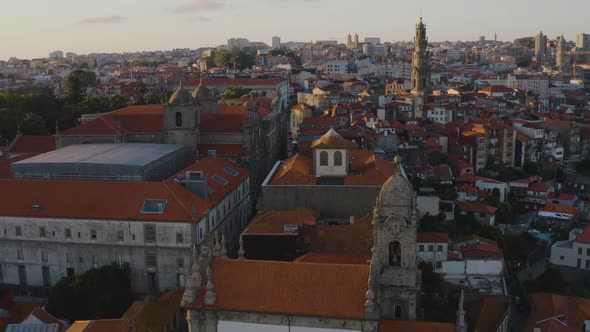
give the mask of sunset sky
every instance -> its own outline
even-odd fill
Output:
[[[437,0],[408,1],[376,0],[353,1],[345,0],[144,0],[94,0],[12,1],[1,4],[2,16],[0,23],[0,58],[5,60],[12,56],[23,58],[46,57],[51,51],[60,50],[84,54],[96,52],[114,52],[204,47],[225,44],[228,38],[241,37],[270,44],[272,35],[280,36],[283,42],[335,39],[344,42],[348,33],[358,33],[360,37],[381,37],[383,41],[412,40],[414,31],[414,25],[421,15],[428,27],[430,41],[459,40],[476,40],[481,34],[491,39],[496,31],[500,40],[512,40],[518,37],[535,35],[541,30],[552,39],[563,33],[568,40],[574,40],[576,34],[583,32],[590,33],[588,21],[590,0],[541,1],[523,0],[468,1],[464,0],[441,1]]]

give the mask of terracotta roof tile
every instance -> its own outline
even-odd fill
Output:
[[[320,253],[352,254],[363,255],[370,255],[373,244],[373,233],[372,216],[368,216],[357,220],[353,225],[346,225],[330,226],[324,225],[304,226],[303,231],[304,237],[309,246],[308,248],[309,252]]]
[[[128,332],[133,330],[133,324],[131,321],[122,319],[116,319],[108,320],[79,321],[74,322],[66,332]]]
[[[384,320],[379,323],[379,332],[444,332],[456,332],[456,325],[451,323],[436,323],[430,322],[408,321],[396,321]]]
[[[539,209],[540,212],[550,212],[568,214],[574,215],[578,214],[578,209],[575,208],[567,205],[561,204],[547,203],[545,206]]]
[[[229,134],[242,133],[247,114],[234,114],[206,113],[201,115],[200,131],[205,134],[220,133],[225,133]]]
[[[473,212],[490,214],[494,214],[497,210],[498,209],[494,207],[483,203],[475,202],[463,202],[457,201],[456,204],[461,210],[469,212]]]
[[[252,235],[253,234],[279,234],[298,233],[298,231],[288,232],[284,230],[284,225],[295,225],[300,228],[304,225],[314,225],[319,216],[319,211],[310,210],[310,209],[301,208],[294,210],[271,210],[259,213],[254,218],[246,228],[242,234]]]
[[[56,149],[55,137],[51,136],[38,136],[22,135],[17,141],[15,147],[9,152],[14,153],[44,153],[52,151]]]
[[[360,319],[364,317],[364,305],[370,266],[366,265],[319,264],[305,263],[245,260],[235,260],[215,258],[211,266],[213,283],[216,294],[216,300],[213,306],[216,310],[243,311],[344,318]],[[205,290],[202,290],[195,304],[188,307],[209,308],[204,303]]]
[[[295,262],[311,263],[330,264],[370,264],[371,255],[350,254],[326,253],[308,253],[296,259]]]
[[[37,307],[29,314],[33,316],[34,316],[41,321],[46,324],[56,324],[60,327],[59,328],[58,332],[63,330],[64,326],[64,323],[63,323],[52,315],[46,311],[39,307]]]
[[[449,238],[448,233],[425,232],[424,232],[418,232],[417,235],[417,242],[420,243],[447,243],[449,242]]]

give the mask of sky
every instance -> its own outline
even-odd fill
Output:
[[[423,15],[430,41],[476,40],[482,35],[491,40],[496,32],[499,40],[513,40],[518,37],[533,36],[541,30],[552,39],[563,33],[567,40],[574,40],[577,33],[590,33],[587,16],[590,11],[590,0],[499,0],[489,1],[455,0],[446,1],[436,0],[407,1],[385,0],[110,0],[0,0],[1,15],[0,24],[0,61],[13,56],[25,59],[47,57],[50,52],[57,50],[82,54],[105,52],[168,50],[175,48],[195,48],[225,44],[229,38],[236,37],[265,42],[270,45],[272,36],[280,36],[282,41],[309,41],[335,39],[344,43],[348,34],[358,33],[361,40],[365,37],[381,37],[382,41],[413,40],[415,22]]]

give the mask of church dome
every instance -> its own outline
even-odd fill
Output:
[[[180,86],[172,95],[169,100],[169,105],[174,106],[179,106],[188,105],[192,103],[192,99],[190,93],[182,86]]]
[[[312,149],[346,149],[351,146],[351,142],[345,139],[340,135],[332,128],[328,132],[318,139],[314,141],[311,146]]]
[[[209,99],[210,97],[210,90],[206,86],[201,83],[197,88],[193,91],[192,96],[195,100],[202,100]]]
[[[385,211],[385,215],[389,215],[393,211],[398,209],[403,206],[411,206],[414,193],[412,186],[408,179],[407,179],[400,163],[398,165],[398,169],[397,173],[387,180],[383,186],[379,194],[378,204],[381,209]]]

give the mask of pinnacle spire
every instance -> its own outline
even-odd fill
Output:
[[[238,259],[245,259],[245,254],[244,247],[243,236],[240,235],[239,240],[239,246],[238,255]]]
[[[214,285],[212,281],[212,274],[211,269],[209,266],[207,269],[207,280],[205,298],[204,300],[206,305],[207,305],[211,306],[215,304],[216,299],[216,295],[214,291]]]

